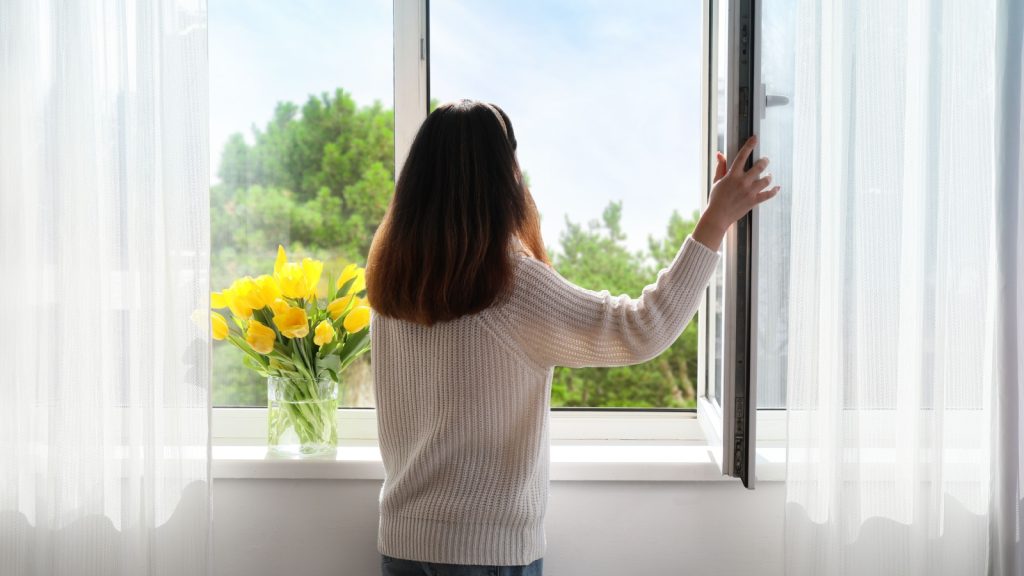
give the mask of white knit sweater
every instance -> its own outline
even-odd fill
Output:
[[[380,496],[379,552],[393,557],[439,563],[489,565],[526,565],[543,556],[546,544],[543,524],[547,502],[549,458],[548,419],[553,366],[610,366],[640,363],[656,356],[675,341],[695,312],[720,256],[692,238],[686,240],[670,266],[659,272],[656,283],[645,287],[639,299],[586,290],[570,283],[546,265],[517,251],[514,284],[507,297],[482,312],[428,327],[375,314],[371,320],[372,353],[380,445],[386,476]]]

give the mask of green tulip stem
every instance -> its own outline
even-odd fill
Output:
[[[303,375],[292,378],[283,378],[278,380],[278,386],[283,387],[277,394],[281,399],[277,413],[270,418],[271,439],[278,438],[289,424],[295,429],[302,445],[322,444],[336,442],[336,432],[328,435],[328,431],[334,432],[333,423],[337,401],[331,398],[321,396],[319,382]],[[332,379],[332,385],[337,385]]]

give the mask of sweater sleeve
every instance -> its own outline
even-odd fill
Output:
[[[655,282],[645,287],[638,299],[626,295],[612,296],[607,290],[593,291],[572,284],[547,265],[526,256],[518,260],[514,289],[501,309],[505,327],[528,356],[541,366],[591,367],[635,364],[654,358],[674,342],[698,309],[706,286],[718,263],[720,255],[688,236],[669,266],[660,271]]]

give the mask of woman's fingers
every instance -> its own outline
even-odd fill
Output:
[[[743,173],[743,167],[748,159],[757,143],[757,136],[753,134],[745,143],[738,152],[737,155],[732,164],[731,171]]]
[[[772,185],[773,175],[764,173],[769,164],[767,156],[754,162],[749,170],[745,170],[745,164],[750,158],[758,142],[757,135],[750,137],[737,152],[728,170],[723,170],[726,164],[726,157],[720,153],[716,154],[715,180],[708,212],[714,207],[730,224],[747,212],[754,206],[770,199],[779,192],[780,186],[768,187]]]
[[[762,157],[754,163],[748,171],[743,175],[750,180],[754,180],[758,178],[762,172],[766,169],[769,163],[769,159],[766,157]]]
[[[780,186],[776,185],[776,186],[768,190],[758,193],[755,199],[757,205],[762,203],[774,197],[780,190]]]
[[[727,174],[728,167],[725,156],[721,152],[717,152],[716,155],[717,163],[714,177],[714,181],[717,181],[723,177]]]
[[[751,186],[752,189],[757,192],[764,191],[772,181],[772,175],[767,173],[764,177],[754,181]]]

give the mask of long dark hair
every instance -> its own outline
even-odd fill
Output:
[[[417,133],[400,174],[390,206],[375,235],[368,259],[366,277],[368,297],[375,313],[428,325],[486,309],[511,286],[513,265],[510,247],[515,236],[535,258],[548,262],[541,236],[538,211],[525,184],[516,157],[516,141],[509,117],[496,105],[468,100],[442,104],[427,117]]]

